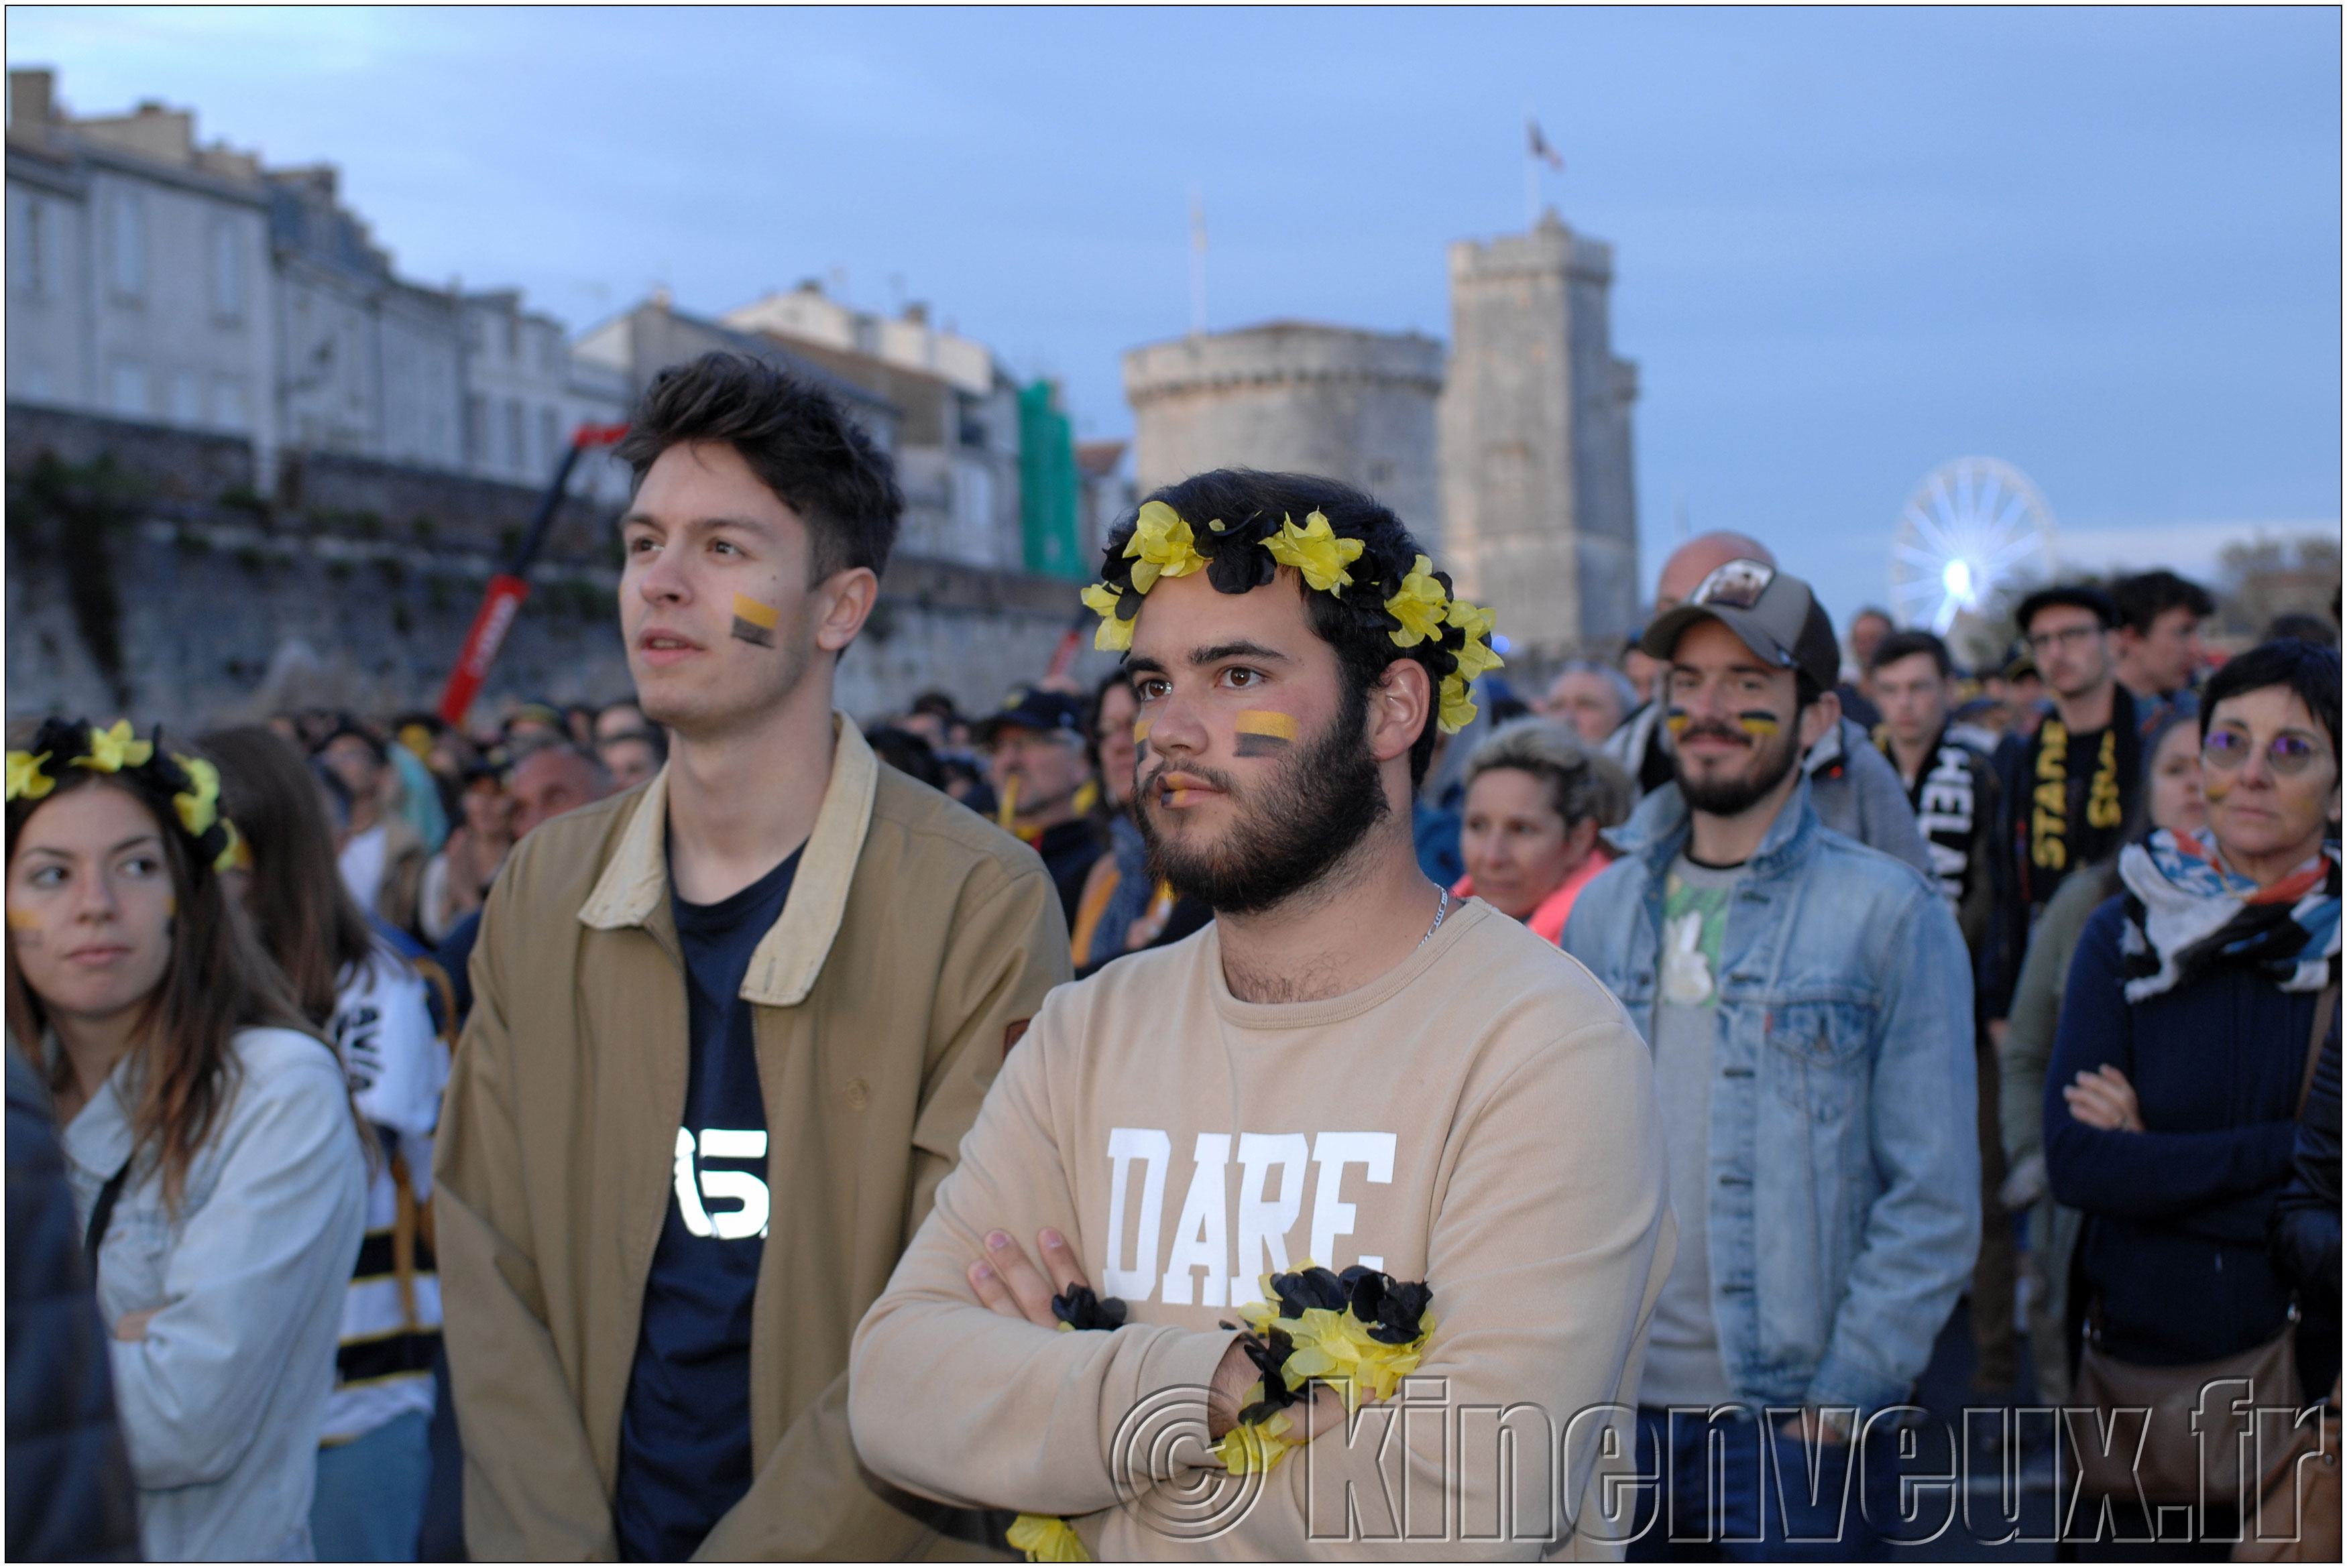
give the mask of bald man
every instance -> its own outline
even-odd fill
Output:
[[[1839,694],[1828,691],[1819,697],[1837,720],[1802,759],[1811,785],[1811,804],[1822,825],[1911,865],[1928,876],[1932,874],[1930,855],[1898,774],[1871,744],[1866,731],[1842,714]],[[1657,615],[1686,602],[1714,572],[1734,561],[1752,561],[1773,570],[1778,565],[1768,547],[1748,535],[1720,530],[1691,538],[1666,559],[1657,582],[1655,608]],[[1659,701],[1649,701],[1637,709],[1604,743],[1604,750],[1634,776],[1642,793],[1673,784],[1674,768]]]

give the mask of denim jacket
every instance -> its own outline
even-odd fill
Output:
[[[1971,967],[1954,919],[1932,884],[1915,870],[1819,825],[1804,779],[1766,834],[1728,909],[1722,943],[1706,1186],[1711,1299],[1727,1383],[1747,1404],[1881,1407],[1903,1400],[1973,1268],[1981,1226]],[[1650,793],[1614,839],[1627,853],[1579,895],[1563,945],[1616,994],[1652,1044],[1665,875],[1690,836],[1689,812],[1675,784]]]
[[[233,1087],[192,1160],[178,1207],[166,1203],[160,1169],[150,1149],[138,1157],[109,1216],[98,1253],[97,1301],[108,1327],[133,1311],[159,1308],[141,1339],[110,1343],[114,1389],[138,1495],[141,1536],[149,1560],[309,1558],[309,1520],[323,1410],[332,1384],[343,1300],[361,1241],[368,1171],[342,1068],[332,1047],[308,1034],[282,1028],[246,1028],[233,1036]],[[130,1159],[134,1141],[125,1105],[136,1094],[136,1059],[126,1058],[61,1135],[78,1223],[86,1227],[106,1182]]]

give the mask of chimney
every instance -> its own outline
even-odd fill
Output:
[[[18,137],[41,137],[53,118],[55,73],[44,68],[9,71],[8,129]]]
[[[907,322],[926,327],[929,319],[929,307],[925,301],[914,301],[907,304],[903,312],[903,320]]]

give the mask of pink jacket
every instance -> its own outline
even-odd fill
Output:
[[[1553,945],[1561,945],[1562,933],[1578,893],[1613,861],[1614,857],[1601,848],[1595,848],[1563,882],[1535,908],[1524,924]],[[1472,874],[1462,877],[1450,891],[1461,898],[1474,895]]]

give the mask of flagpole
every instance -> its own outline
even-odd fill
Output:
[[[1534,115],[1532,104],[1528,100],[1525,107],[1524,168],[1525,224],[1528,231],[1536,226],[1538,216],[1538,184],[1537,158],[1533,148]]]
[[[1191,310],[1193,335],[1203,335],[1206,328],[1205,281],[1204,276],[1206,240],[1201,190],[1197,183],[1194,181],[1191,187],[1192,260],[1191,270]]]

